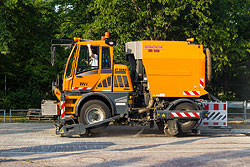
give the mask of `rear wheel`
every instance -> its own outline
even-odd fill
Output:
[[[198,121],[199,120],[197,120],[179,119],[177,120],[168,120],[168,121],[164,123],[164,132],[166,136],[180,136],[187,134],[185,133],[191,132],[196,125],[197,125]],[[176,106],[175,107],[173,110],[186,111],[197,110],[196,106],[194,104],[186,102],[182,103],[181,103]]]
[[[183,119],[179,119],[178,121],[179,127],[180,132],[184,133],[191,132],[193,128],[197,125],[198,121],[199,120],[191,120]],[[175,110],[186,111],[197,110],[196,106],[193,104],[187,102],[179,104],[175,108]]]
[[[104,120],[110,117],[110,110],[107,105],[103,102],[99,100],[92,100],[87,102],[82,106],[79,119],[79,122],[84,124],[87,125],[99,122]],[[100,131],[104,128],[108,126],[109,123],[106,123],[99,125],[95,127],[89,129],[89,131],[95,133]]]

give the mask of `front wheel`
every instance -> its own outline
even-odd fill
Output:
[[[99,122],[104,120],[110,117],[110,110],[107,105],[103,102],[99,100],[92,100],[87,102],[82,106],[79,119],[79,122],[84,124],[87,125]],[[108,126],[109,123],[106,123],[99,125],[90,129],[90,132],[94,132],[95,133],[100,131],[104,128]]]

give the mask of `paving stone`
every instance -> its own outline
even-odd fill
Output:
[[[142,128],[140,127],[123,127],[111,126],[101,133],[90,137],[82,138],[78,136],[70,137],[62,137],[55,135],[55,131],[52,124],[2,124],[0,126],[0,167],[13,166],[23,167],[30,166],[56,166],[75,166],[73,167],[82,166],[92,167],[97,166],[240,166],[247,166],[250,162],[250,138],[244,135],[240,135],[236,132],[229,134],[210,133],[202,135],[182,137],[181,138],[171,137],[166,137],[155,130],[144,128],[143,132],[138,135]],[[244,130],[243,132],[248,132],[248,130]]]

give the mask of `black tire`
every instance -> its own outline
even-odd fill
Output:
[[[168,120],[168,121],[164,123],[164,128],[163,133],[164,131],[165,136],[169,137],[173,137],[176,136],[180,133],[179,128],[180,130],[179,125],[175,120]],[[171,124],[172,122],[172,128],[169,128],[169,124]]]
[[[92,100],[87,102],[82,106],[79,119],[79,122],[84,124],[87,125],[101,121],[102,121],[110,117],[110,110],[107,105],[103,102],[99,100]],[[109,123],[105,123],[103,124],[89,129],[90,132],[95,133],[100,131],[104,128],[108,126]]]
[[[197,125],[198,121],[199,120],[178,120],[178,125],[180,133],[184,133],[191,132],[196,125]],[[186,102],[182,103],[181,103],[177,105],[174,109],[175,110],[188,111],[193,110],[197,110],[196,106],[193,104]]]

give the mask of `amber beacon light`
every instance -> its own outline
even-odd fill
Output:
[[[194,42],[194,38],[189,38],[185,40],[188,42]]]
[[[109,32],[105,32],[105,39],[109,38]]]

